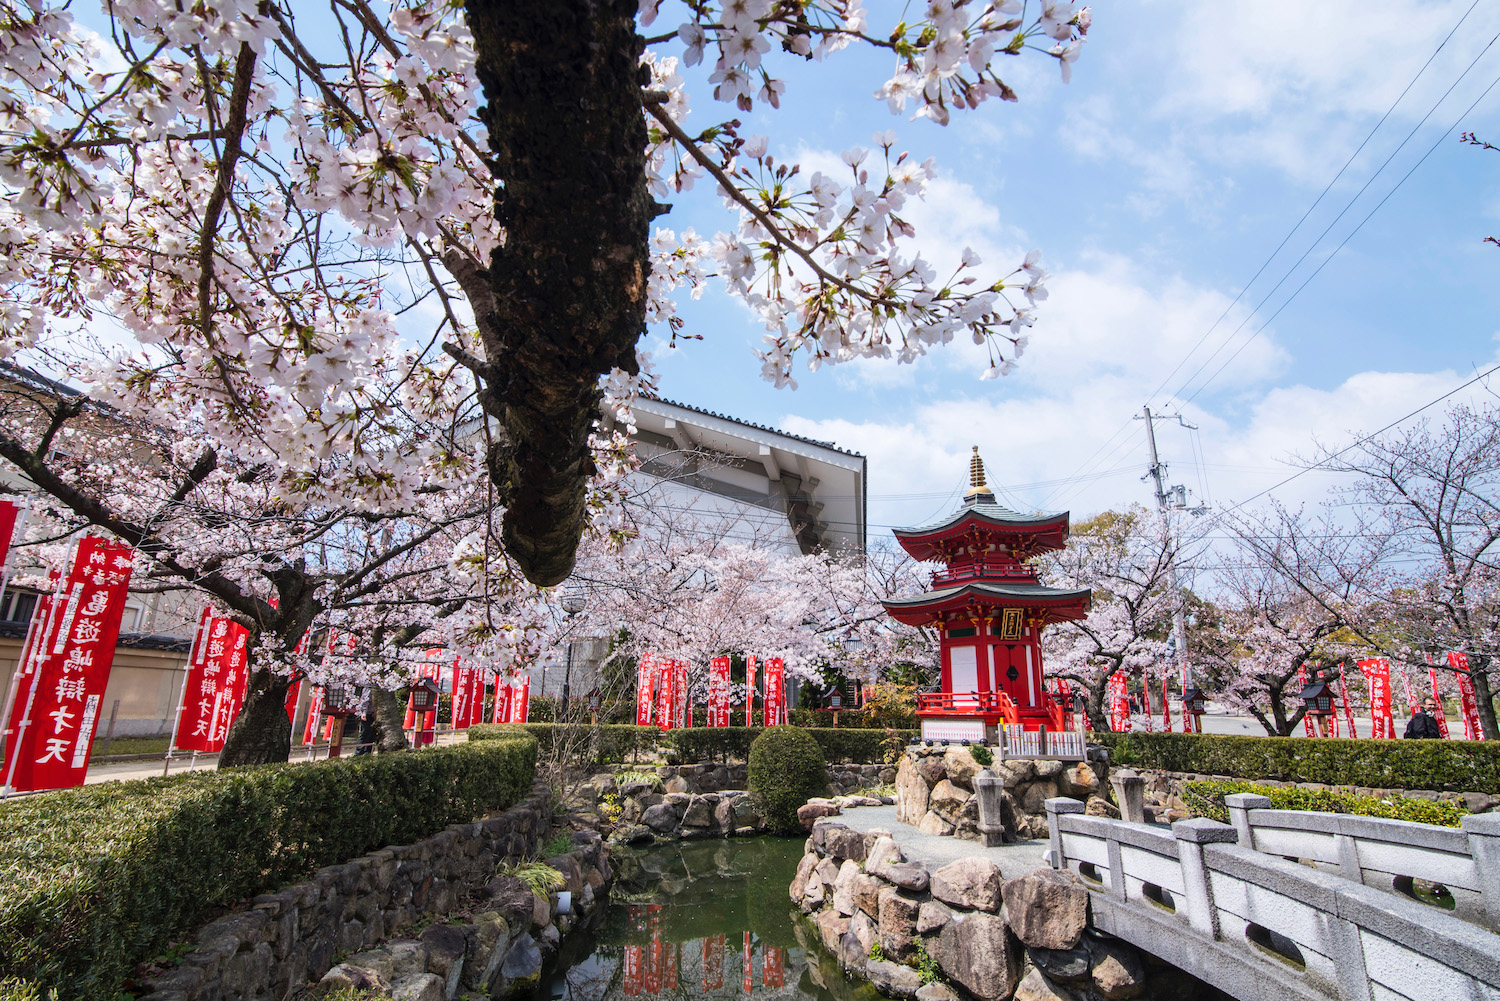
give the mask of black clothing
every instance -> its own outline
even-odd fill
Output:
[[[1440,739],[1442,735],[1436,720],[1423,709],[1419,708],[1417,712],[1413,715],[1405,730],[1404,737],[1412,739]]]

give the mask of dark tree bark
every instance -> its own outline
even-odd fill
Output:
[[[377,750],[382,753],[406,750],[409,746],[402,726],[404,719],[404,708],[393,692],[377,687],[372,690],[372,701],[374,709],[374,720],[377,737]]]
[[[287,761],[290,755],[292,726],[285,710],[285,700],[291,679],[265,670],[259,670],[252,673],[244,705],[231,726],[218,762],[218,768],[225,768]]]
[[[1471,666],[1470,680],[1474,691],[1478,717],[1486,740],[1500,739],[1500,729],[1497,729],[1497,720],[1490,682],[1489,671],[1492,658],[1487,655],[1479,655],[1470,658]]]
[[[485,270],[459,266],[454,272],[471,301],[487,359],[476,367],[483,409],[501,423],[506,441],[491,449],[487,465],[506,511],[501,535],[509,553],[531,582],[548,587],[569,577],[584,524],[585,483],[595,470],[586,442],[600,405],[599,379],[613,368],[637,372],[634,347],[644,328],[649,262],[649,223],[657,209],[645,183],[646,130],[641,100],[644,70],[637,63],[644,44],[634,29],[638,0],[470,0],[465,4],[487,106],[482,109],[497,178],[495,212],[507,236]]]

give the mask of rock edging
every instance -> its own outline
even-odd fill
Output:
[[[827,819],[816,821],[788,895],[811,920],[819,940],[847,973],[865,978],[886,996],[924,1001],[956,1001],[964,997],[985,1001],[1082,1001],[1087,998],[1122,999],[1155,997],[1180,1001],[1191,998],[1204,986],[1175,970],[1147,972],[1147,958],[1128,944],[1094,931],[1089,923],[1089,892],[1074,875],[1045,868],[1006,881],[996,863],[974,855],[932,870],[905,857],[889,831],[859,832]]]

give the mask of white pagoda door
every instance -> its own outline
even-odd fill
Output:
[[[956,705],[972,705],[976,704],[972,694],[978,691],[978,675],[977,648],[973,645],[966,644],[949,647],[951,688]]]

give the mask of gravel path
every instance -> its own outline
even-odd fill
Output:
[[[961,858],[976,857],[987,858],[1000,866],[1003,878],[1009,879],[1045,866],[1043,856],[1049,846],[1045,840],[1031,840],[991,848],[985,847],[976,842],[949,836],[934,836],[921,833],[915,827],[898,821],[895,805],[877,807],[867,806],[847,808],[832,821],[862,832],[878,828],[890,831],[908,860],[921,862],[933,869]]]

